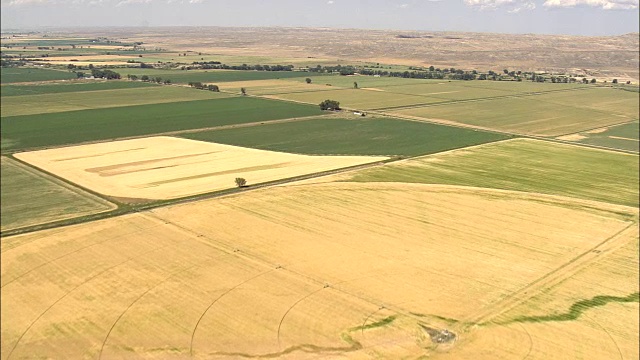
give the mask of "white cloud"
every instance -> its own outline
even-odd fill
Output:
[[[332,0],[330,0],[326,2],[328,3],[326,4],[330,5],[334,4],[334,1]]]
[[[551,8],[569,8],[578,6],[582,5],[596,7],[600,7],[605,10],[620,9],[637,9],[639,5],[639,0],[546,0],[543,5],[543,6]]]
[[[483,10],[488,10],[500,8],[505,8],[508,12],[512,13],[516,13],[525,10],[532,10],[536,8],[536,6],[533,0],[464,0],[464,3],[469,6]]]
[[[398,6],[401,8],[406,8],[410,5],[405,3]]]

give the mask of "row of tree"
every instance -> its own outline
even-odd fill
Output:
[[[188,85],[197,89],[213,91],[214,92],[218,92],[220,91],[218,85],[210,84],[204,84],[201,82],[189,82]]]

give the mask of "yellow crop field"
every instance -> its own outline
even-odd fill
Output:
[[[15,157],[101,194],[124,199],[170,199],[236,187],[235,177],[245,178],[249,185],[379,161],[387,157],[359,156],[312,156],[266,151],[178,138],[160,136],[51,149],[15,154]]]
[[[389,183],[337,183],[283,185],[201,202],[187,203],[95,222],[5,238],[1,244],[2,358],[41,357],[92,358],[227,358],[272,357],[299,359],[324,357],[360,359],[418,357],[461,359],[526,357],[572,359],[633,358],[637,346],[637,301],[612,300],[585,307],[575,318],[554,319],[578,299],[590,299],[594,294],[618,296],[634,289],[632,285],[611,285],[590,276],[611,276],[615,283],[623,282],[637,263],[637,210],[628,207],[502,190],[483,190],[454,186]],[[555,302],[543,303],[546,290],[566,288],[555,293]],[[539,321],[527,321],[535,315]]]

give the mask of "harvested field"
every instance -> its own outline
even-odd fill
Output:
[[[39,68],[18,68],[14,67],[8,68],[4,67],[0,69],[0,83],[4,84],[9,83],[31,82],[40,81],[63,80],[75,79],[77,78],[76,74],[71,72],[45,69]]]
[[[275,98],[313,104],[318,104],[325,100],[330,99],[339,101],[341,107],[352,109],[362,109],[366,110],[379,109],[390,107],[418,105],[434,103],[443,100],[422,96],[370,91],[359,89],[341,89],[339,90],[332,90],[308,92],[284,93],[271,96]]]
[[[377,181],[446,184],[513,190],[567,196],[637,207],[639,199],[639,171],[638,156],[603,150],[590,149],[578,146],[558,144],[538,140],[514,139],[409,160],[355,173],[350,180],[366,182]]]
[[[233,188],[235,177],[244,177],[250,185],[378,161],[387,159],[383,157],[351,156],[338,157],[320,156],[307,156],[265,151],[170,137],[153,137],[70,147],[14,154],[17,158],[99,193],[116,198],[158,199],[169,199]]]
[[[282,123],[253,127],[197,132],[181,135],[182,137],[232,145],[250,147],[267,150],[319,155],[390,155],[413,156],[506,139],[505,135],[439,125],[385,118],[346,119],[334,118],[321,118],[295,122]]]
[[[578,321],[557,323],[563,332],[533,331],[528,339],[517,324],[475,326],[464,319],[484,321],[480,314],[503,303],[525,288],[532,290],[523,300],[541,293],[536,285],[541,279],[570,277],[572,273],[563,270],[570,263],[581,269],[605,255],[593,251],[605,246],[627,247],[630,240],[625,234],[635,226],[616,213],[623,208],[603,205],[598,213],[580,210],[570,200],[508,192],[410,184],[334,183],[275,187],[246,194],[164,208],[86,224],[6,238],[2,243],[2,353],[17,358],[26,356],[83,358],[146,357],[178,358],[271,357],[301,359],[332,356],[346,358],[414,358],[422,356],[452,358],[491,358],[489,354],[525,355],[529,345],[541,359],[548,344],[566,344],[554,348],[554,358],[574,358],[574,349],[581,348],[586,358],[612,358],[618,354],[594,327],[586,336],[599,341],[585,342],[574,333],[591,328]],[[631,311],[614,310],[608,319],[589,309],[589,316],[607,327],[633,320]],[[633,326],[616,335],[628,342],[625,354],[634,355],[630,347],[639,344]],[[454,341],[440,344],[443,335],[452,333]],[[563,302],[553,311],[565,311]]]
[[[159,133],[265,121],[322,114],[317,106],[302,105],[249,97],[233,97],[209,100],[190,101],[97,109],[58,113],[3,117],[0,121],[2,132],[2,150],[17,150],[38,147],[68,145],[84,142],[157,134]]]
[[[230,97],[230,95],[218,92],[204,91],[182,87],[166,86],[149,87],[126,89],[100,90],[76,93],[54,93],[35,95],[12,96],[2,99],[1,117],[52,113],[82,110],[131,106],[140,105],[192,101],[196,100],[217,99]]]
[[[97,213],[114,209],[115,205],[36,170],[5,157],[1,157],[1,211],[2,215],[0,218],[2,231]]]

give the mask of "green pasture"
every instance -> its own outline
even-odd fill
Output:
[[[106,211],[116,207],[106,201],[92,195],[11,159],[2,156],[1,161],[1,183],[2,181],[0,207],[1,211],[0,226],[2,231],[33,225]]]
[[[188,101],[223,98],[232,96],[228,94],[208,91],[179,86],[156,86],[125,89],[104,90],[70,93],[51,93],[47,94],[14,96],[3,98],[0,112],[3,117],[73,111],[80,110],[132,106],[137,105]]]
[[[274,80],[259,80],[249,81],[227,82],[220,83],[219,86],[222,91],[240,94],[243,87],[244,87],[248,95],[274,95],[288,93],[296,93],[320,91],[326,91],[327,87],[322,85],[310,84],[303,82],[294,81],[291,79],[281,80],[283,79],[276,79]]]
[[[559,195],[637,207],[639,203],[639,167],[638,156],[588,148],[527,139],[515,139],[510,141],[499,142],[471,148],[409,160],[400,164],[391,164],[358,172],[351,180],[362,182],[399,182],[458,185],[490,188]]]
[[[640,151],[640,142],[639,138],[640,132],[640,122],[633,122],[608,128],[606,131],[596,133],[590,132],[580,133],[580,135],[587,137],[578,141],[578,142],[588,144],[602,146],[612,148],[638,152]]]
[[[80,92],[108,90],[160,86],[156,84],[138,81],[113,80],[105,81],[87,79],[75,81],[68,83],[49,83],[34,85],[6,85],[0,87],[1,96],[6,97],[10,96],[31,95],[61,93]]]
[[[608,115],[622,123],[625,119],[631,120],[637,119],[640,106],[640,98],[637,93],[602,87],[591,87],[591,88],[575,91],[560,92],[540,95],[535,97],[535,99],[545,103],[550,103],[559,105],[592,110],[592,112],[597,112]]]
[[[161,77],[164,79],[169,79],[174,83],[181,83],[198,82],[215,84],[220,82],[237,81],[263,80],[270,79],[281,79],[301,77],[305,77],[308,73],[295,71],[252,71],[230,70],[172,70],[152,69],[132,68],[116,69],[124,78],[127,74],[140,76],[145,75],[152,77]]]
[[[1,142],[3,151],[15,151],[29,148],[67,145],[100,140],[111,140],[126,137],[149,135],[167,132],[212,127],[225,125],[266,121],[287,118],[308,116],[322,114],[318,107],[249,97],[232,97],[209,100],[201,100],[118,107],[54,113],[6,117],[0,119],[2,134]]]
[[[443,119],[480,127],[509,132],[531,134],[546,136],[557,136],[620,123],[626,119],[601,111],[597,111],[584,107],[540,101],[540,96],[519,97],[474,101],[458,102],[429,106],[392,110],[394,114],[411,116],[423,118]]]
[[[46,81],[59,80],[68,80],[77,78],[76,74],[68,71],[62,71],[40,68],[26,68],[11,67],[7,68],[0,68],[0,83],[4,84],[26,82]]]
[[[318,118],[309,120],[270,124],[242,128],[215,130],[184,134],[179,136],[192,139],[276,151],[305,154],[358,155],[388,155],[415,156],[505,139],[505,135],[425,123],[384,118],[354,118],[350,119],[330,118]]]
[[[341,89],[339,90],[332,90],[308,92],[302,92],[288,93],[273,95],[277,98],[312,104],[318,104],[325,100],[329,99],[339,101],[341,107],[352,109],[369,110],[393,107],[420,105],[435,103],[443,100],[423,96],[398,94],[379,91],[360,89]]]

